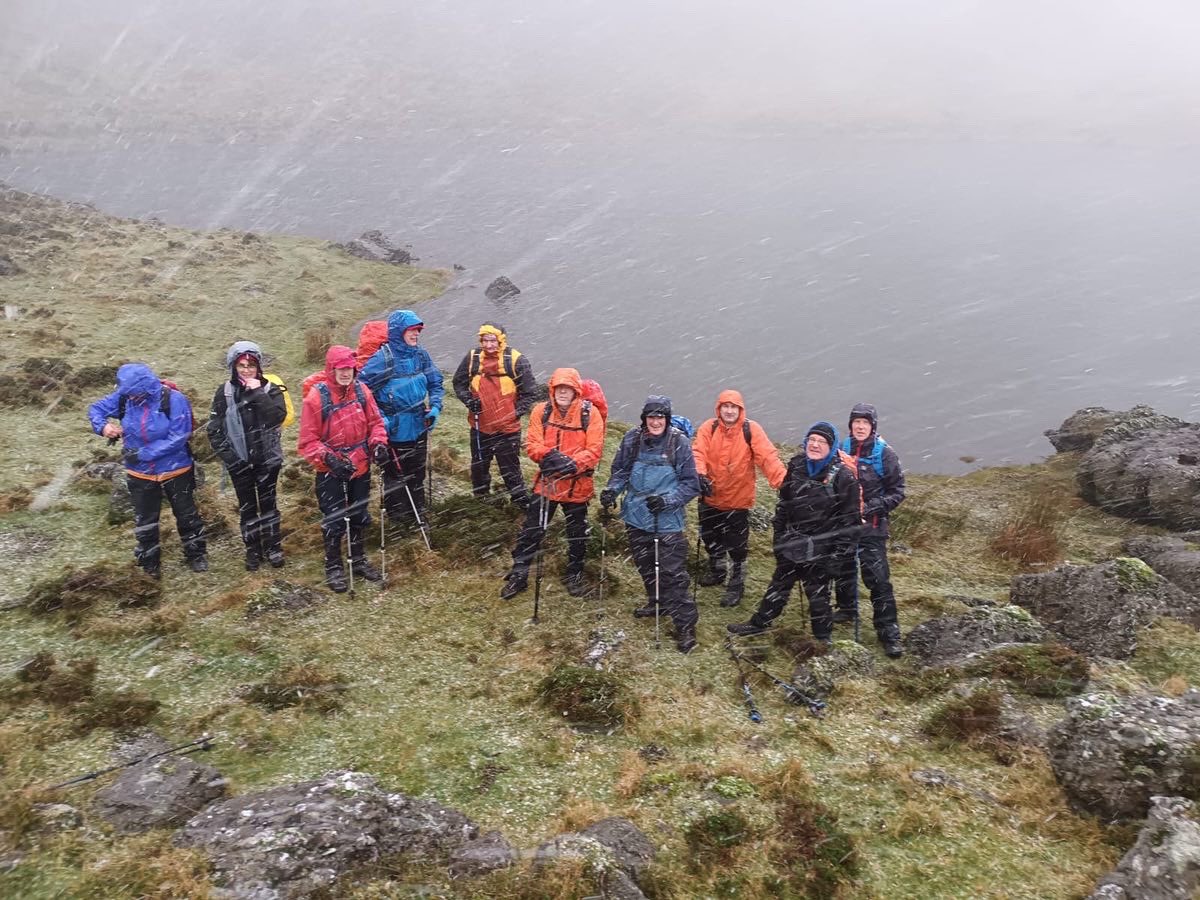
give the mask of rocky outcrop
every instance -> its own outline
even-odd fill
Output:
[[[449,868],[452,877],[459,878],[479,877],[500,869],[512,866],[518,858],[518,853],[500,831],[491,831],[463,845],[451,854]]]
[[[212,805],[189,821],[176,836],[177,845],[202,849],[209,854],[216,884],[226,891],[225,897],[276,900],[305,897],[330,887],[345,871],[395,855],[418,862],[442,862],[477,836],[477,826],[461,813],[432,802],[383,791],[372,776],[356,772],[334,772],[312,781],[247,794]]]
[[[1156,572],[1184,591],[1200,597],[1200,548],[1177,537],[1139,536],[1126,539],[1123,548],[1126,554],[1144,561]]]
[[[1080,461],[1076,476],[1081,497],[1109,513],[1181,531],[1200,528],[1200,427],[1172,417],[1160,415],[1147,407],[1136,407],[1122,420],[1106,428]]]
[[[158,827],[176,827],[210,803],[224,796],[226,792],[226,779],[215,769],[182,755],[168,755],[122,770],[113,783],[97,792],[94,801],[95,812],[123,833],[141,832]]]
[[[875,655],[868,649],[852,641],[838,641],[831,651],[822,656],[812,658],[798,665],[793,674],[793,684],[802,691],[819,699],[827,699],[841,680],[870,676],[875,673]]]
[[[505,276],[500,276],[491,282],[485,290],[485,296],[492,300],[501,300],[516,296],[521,293],[520,289],[509,279]]]
[[[535,868],[553,864],[558,858],[585,860],[602,888],[603,896],[617,900],[639,900],[645,896],[638,886],[638,880],[644,870],[654,859],[656,852],[648,837],[629,820],[619,817],[611,817],[595,823],[582,831],[564,833],[538,847],[534,860]]]
[[[334,245],[353,256],[370,261],[399,265],[408,265],[417,260],[408,250],[398,247],[379,230],[370,230],[365,232],[356,239],[343,244]]]
[[[1200,600],[1183,592],[1159,576],[1142,561],[1130,558],[1120,558],[1094,566],[1064,565],[1050,572],[1015,576],[1011,585],[1011,601],[1027,609],[1068,647],[1082,654],[1120,659],[1129,658],[1137,648],[1138,631],[1163,615],[1189,619],[1200,609]]]
[[[1074,807],[1109,820],[1135,820],[1146,816],[1152,796],[1200,796],[1200,692],[1192,690],[1177,699],[1148,693],[1125,698],[1106,693],[1093,693],[1067,701],[1067,716],[1049,731],[1047,751],[1056,776]]]
[[[1120,423],[1129,416],[1146,407],[1138,407],[1126,412],[1114,411],[1099,407],[1088,407],[1076,411],[1070,416],[1056,429],[1045,430],[1044,434],[1050,441],[1057,452],[1067,452],[1088,450],[1103,433],[1107,429]]]
[[[1197,819],[1195,805],[1183,797],[1152,797],[1149,814],[1134,846],[1128,851],[1114,870],[1100,881],[1088,900],[1192,900],[1200,890],[1200,823]]]
[[[1018,643],[1035,643],[1045,639],[1045,631],[1029,613],[1017,606],[976,607],[961,615],[941,617],[923,622],[911,630],[905,642],[906,649],[925,667],[953,665],[971,655],[1001,644]]]

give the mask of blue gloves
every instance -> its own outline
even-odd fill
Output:
[[[432,431],[435,426],[441,410],[435,407],[427,411],[425,418],[425,426],[427,431]]]

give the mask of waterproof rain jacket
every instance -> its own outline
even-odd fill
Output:
[[[505,331],[496,326],[486,324],[480,328],[479,334],[494,334],[499,340],[498,352],[494,354],[484,353],[481,347],[473,349],[462,360],[453,377],[453,387],[456,397],[465,404],[474,396],[480,400],[482,407],[478,417],[467,411],[469,425],[484,434],[513,434],[521,431],[520,417],[527,413],[534,401],[536,383],[530,363],[520,352],[507,347]],[[513,379],[507,374],[503,361],[506,351],[510,357]]]
[[[777,557],[795,563],[833,557],[851,552],[861,530],[861,520],[859,516],[859,489],[856,478],[834,451],[815,474],[809,475],[806,455],[802,452],[789,460],[774,518],[774,551]]]
[[[530,459],[539,465],[551,451],[556,449],[576,463],[575,475],[543,475],[540,471],[534,480],[533,491],[555,502],[579,503],[588,501],[594,494],[594,469],[599,464],[603,451],[605,427],[603,418],[595,408],[589,412],[589,421],[585,432],[582,422],[583,401],[581,379],[576,369],[562,367],[554,372],[549,382],[551,399],[537,404],[532,409],[525,441],[526,452]],[[576,395],[564,415],[553,402],[555,387],[571,387]]]
[[[699,484],[693,455],[687,435],[672,426],[661,435],[653,438],[640,427],[626,433],[617,452],[606,488],[624,495],[621,507],[621,517],[628,526],[647,532],[668,533],[682,532],[685,524],[684,506],[699,494]],[[646,506],[646,498],[653,493],[662,496],[667,504],[657,516]]]
[[[226,354],[230,377],[214,394],[206,430],[212,448],[228,469],[241,461],[268,468],[281,466],[283,461],[281,428],[287,414],[284,390],[278,384],[266,380],[262,367],[262,355],[258,345],[248,341],[240,341],[231,346]],[[244,387],[235,367],[237,359],[248,354],[257,362],[257,377],[263,383],[257,388],[249,390]],[[236,414],[230,411],[230,399]]]
[[[437,417],[441,411],[444,397],[443,378],[428,352],[421,346],[408,346],[402,338],[408,328],[424,324],[412,311],[399,310],[388,317],[388,340],[371,357],[361,371],[360,378],[372,391],[385,420],[389,441],[396,443],[416,442],[431,426],[426,425],[427,416]]]
[[[369,465],[369,451],[388,442],[386,428],[371,391],[363,384],[354,381],[344,389],[336,383],[333,372],[335,367],[353,365],[354,351],[344,346],[334,346],[327,351],[324,383],[329,392],[332,407],[327,419],[322,416],[323,398],[319,386],[314,386],[304,398],[301,412],[298,451],[318,472],[329,473],[324,457],[331,452],[346,456],[355,466],[354,478],[366,475]],[[360,404],[356,388],[361,391],[362,399]]]
[[[889,536],[889,514],[905,499],[905,480],[896,451],[873,431],[867,440],[860,442],[850,437],[843,439],[840,445],[842,451],[856,458],[858,478],[862,488],[863,502],[864,536]]]
[[[128,473],[133,477],[154,481],[166,481],[192,468],[193,460],[188,443],[192,434],[192,411],[190,403],[181,391],[171,389],[168,416],[161,409],[162,391],[167,389],[148,366],[138,363],[128,363],[119,367],[116,378],[116,391],[89,405],[88,415],[92,430],[97,434],[101,433],[108,419],[117,417],[123,395],[125,399],[124,413],[120,421],[123,431],[123,447],[127,450],[138,450],[137,463],[126,463]]]
[[[718,395],[715,417],[704,422],[697,429],[693,444],[697,474],[710,478],[713,484],[713,494],[702,501],[707,506],[724,511],[749,509],[754,505],[756,489],[755,465],[764,474],[773,490],[779,490],[787,470],[760,424],[746,419],[743,396],[735,390],[725,390]],[[726,425],[720,418],[720,405],[733,402],[740,410],[734,425]],[[750,441],[746,440],[747,425]]]

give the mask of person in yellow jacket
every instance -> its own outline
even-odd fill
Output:
[[[701,586],[727,585],[720,605],[727,607],[737,606],[743,597],[749,533],[749,511],[756,501],[756,466],[776,491],[782,485],[787,470],[761,425],[746,417],[743,396],[736,390],[725,390],[718,395],[714,416],[697,427],[693,443],[693,451],[701,486],[699,505],[700,534],[708,555],[709,568],[698,578]],[[726,567],[727,555],[731,565]]]

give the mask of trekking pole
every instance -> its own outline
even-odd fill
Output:
[[[731,640],[727,637],[725,643],[727,649],[737,668],[739,676],[739,683],[750,721],[756,724],[762,723],[762,716],[757,706],[749,685],[747,677],[738,654]]]
[[[432,550],[427,524],[422,518],[415,502],[415,498],[406,480],[403,485],[413,511],[414,517],[425,544],[428,550]]]
[[[532,624],[539,624],[540,594],[544,571],[544,545],[548,523],[548,513],[549,503],[544,495],[536,495],[539,506],[539,526],[540,530],[538,547],[535,566],[535,583],[534,606]]]
[[[433,488],[432,445],[430,433],[427,429],[425,434],[426,442],[426,466],[427,482],[426,509],[432,508],[433,502]]]
[[[598,611],[598,617],[602,618],[604,614],[603,604],[604,600],[604,589],[606,577],[606,547],[607,523],[609,518],[608,511],[602,506],[600,512],[601,540],[601,550],[599,572],[597,601]]]
[[[178,753],[184,755],[200,751],[206,751],[212,749],[211,739],[207,734],[199,739],[138,758],[129,762],[119,764],[76,777],[50,787],[49,790],[56,790],[93,780],[107,773],[130,767],[162,757]]]
[[[655,616],[655,644],[656,650],[661,650],[660,629],[660,565],[659,546],[658,513],[654,513],[654,537],[653,541],[654,557],[654,594]]]
[[[380,532],[381,574],[383,581],[386,586],[386,529],[384,499],[384,480],[382,470],[380,476],[379,494],[380,498],[379,514]]]
[[[345,525],[346,543],[346,570],[348,574],[350,599],[354,600],[355,595],[353,565],[351,559],[352,548],[350,532],[351,526],[349,491],[349,481],[343,481],[344,511],[343,521]]]
[[[737,653],[737,658],[748,664],[769,680],[773,685],[781,691],[788,702],[798,706],[806,706],[813,717],[821,717],[827,705],[824,701],[807,695],[790,682],[784,680],[774,675],[757,663]]]
[[[702,536],[698,533],[697,537],[695,557],[692,576],[692,599],[694,605],[697,601],[698,584],[700,567],[700,557],[702,540]]]
[[[860,564],[858,548],[856,544],[854,557],[853,584],[853,590],[852,594],[854,603],[854,641],[861,645],[860,614],[860,601],[858,584],[859,582],[859,568]]]

